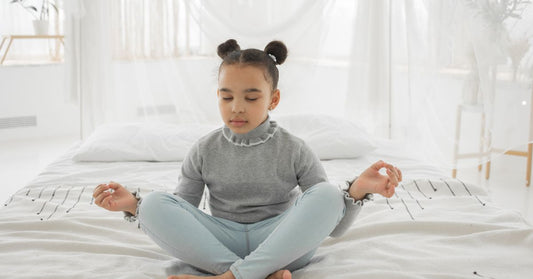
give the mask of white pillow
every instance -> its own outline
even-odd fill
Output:
[[[73,158],[76,161],[182,161],[192,145],[201,137],[218,127],[217,125],[194,124],[176,124],[152,122],[144,122],[139,123],[112,123],[99,126],[79,148]]]
[[[174,124],[154,122],[142,122],[138,123],[112,123],[99,126],[88,139],[84,141],[73,157],[74,161],[182,161],[193,144],[200,138],[220,126],[204,124]],[[343,119],[330,116],[313,114],[273,116],[272,119],[277,121],[280,125],[294,135],[304,140],[321,160],[330,159],[353,158],[362,156],[374,150],[376,146],[370,136],[359,125]]]
[[[360,126],[344,119],[331,116],[315,114],[299,114],[297,115],[290,115],[272,116],[272,118],[278,122],[280,126],[284,128],[294,135],[304,140],[317,155],[321,160],[330,159],[355,158],[366,154],[374,150],[376,146],[368,133]]]

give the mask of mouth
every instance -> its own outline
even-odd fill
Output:
[[[243,119],[235,118],[237,119],[232,119],[229,121],[231,126],[237,127],[241,127],[245,125],[245,124],[249,122]]]

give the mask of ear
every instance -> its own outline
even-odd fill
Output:
[[[269,108],[269,110],[272,110],[276,108],[280,101],[280,91],[281,90],[277,89],[272,92],[271,100]]]

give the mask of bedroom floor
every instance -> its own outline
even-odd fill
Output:
[[[0,180],[2,184],[0,191],[0,201],[6,201],[18,189],[23,187],[46,166],[67,150],[73,144],[79,140],[76,136],[34,140],[3,141],[0,147]],[[525,157],[505,156],[498,156],[493,159],[489,181],[484,179],[485,169],[479,173],[476,167],[458,170],[459,179],[487,187],[492,200],[501,206],[520,211],[530,224],[533,224],[533,186],[525,187],[526,161]]]

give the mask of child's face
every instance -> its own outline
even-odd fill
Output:
[[[257,127],[267,118],[269,109],[274,109],[279,102],[280,94],[279,90],[272,90],[270,82],[266,78],[264,71],[259,67],[235,64],[223,66],[220,71],[218,81],[218,88],[217,93],[220,113],[225,124],[235,133],[242,134],[247,133]]]

